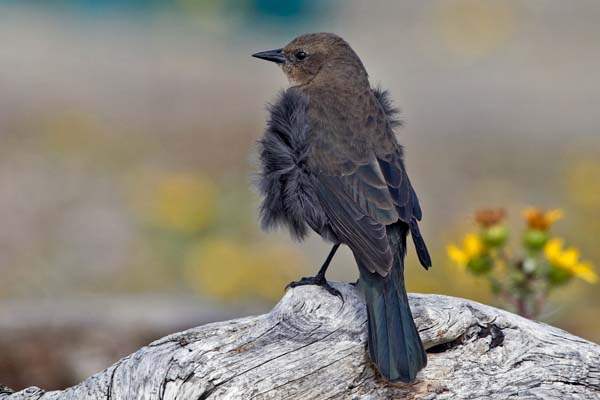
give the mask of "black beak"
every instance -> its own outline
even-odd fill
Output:
[[[274,49],[276,50],[271,50],[260,52],[251,55],[254,57],[265,60],[280,64],[285,63],[287,58],[283,55],[282,50],[284,49]]]

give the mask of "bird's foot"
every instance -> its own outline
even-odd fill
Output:
[[[312,277],[304,277],[300,280],[291,282],[285,288],[294,288],[299,286],[308,285],[316,285],[321,287],[327,291],[332,295],[337,296],[343,301],[343,297],[340,291],[331,286],[327,281],[323,275],[317,275]]]

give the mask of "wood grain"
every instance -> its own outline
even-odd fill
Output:
[[[344,302],[315,286],[303,286],[288,291],[278,305],[268,314],[205,325],[165,337],[152,343],[78,385],[63,391],[46,392],[34,387],[15,393],[0,389],[0,400],[151,399],[187,400],[228,399],[354,399],[368,400],[391,399],[476,399],[505,398],[546,399],[600,399],[600,346],[553,327],[524,319],[513,314],[464,299],[435,295],[409,295],[417,325],[429,356],[429,363],[413,385],[390,385],[381,380],[371,365],[366,350],[366,314],[363,301],[357,289],[349,284],[334,283],[343,294]]]

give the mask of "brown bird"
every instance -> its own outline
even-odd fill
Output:
[[[335,295],[340,293],[325,280],[326,270],[340,244],[345,244],[352,250],[360,272],[359,286],[364,294],[367,306],[369,355],[384,378],[392,382],[411,382],[426,364],[427,358],[409,308],[404,282],[404,262],[407,235],[411,234],[421,264],[426,268],[431,267],[431,260],[418,226],[421,215],[421,208],[405,169],[402,150],[392,129],[400,124],[387,92],[372,88],[362,62],[345,40],[331,33],[317,33],[299,36],[284,48],[257,53],[252,56],[277,63],[293,85],[282,93],[270,110],[271,115],[264,137],[260,142],[261,176],[259,187],[264,197],[261,207],[262,224],[266,228],[281,225],[287,226],[295,238],[304,238],[310,228],[334,245],[317,276],[290,283],[291,287],[316,283]]]

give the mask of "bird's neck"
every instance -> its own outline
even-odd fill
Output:
[[[351,65],[345,66],[336,65],[336,68],[332,68],[324,67],[315,78],[303,85],[299,85],[298,88],[310,95],[318,93],[324,94],[329,93],[336,95],[343,95],[348,96],[359,95],[371,89],[367,73],[361,68],[357,68]]]

